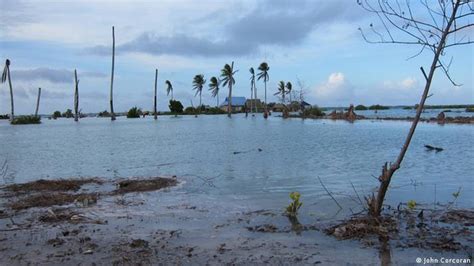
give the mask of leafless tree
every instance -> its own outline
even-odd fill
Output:
[[[77,77],[77,71],[75,68],[74,72],[75,84],[74,103],[74,113],[75,111],[74,117],[74,121],[78,122],[79,118],[79,96],[78,87],[79,81]]]
[[[154,92],[154,119],[157,120],[157,83],[158,73],[158,69],[155,69],[155,75]]]
[[[113,88],[114,76],[115,50],[115,38],[114,27],[112,27],[112,65],[111,74],[110,93],[110,106],[111,112],[110,111],[111,118],[112,121],[116,120],[113,106]]]
[[[40,102],[41,92],[41,88],[38,88],[37,104],[36,106],[35,113],[35,117],[39,116],[38,115],[39,108]]]
[[[474,2],[465,0],[440,0],[436,1],[420,0],[414,5],[408,0],[403,1],[395,0],[391,1],[385,0],[357,0],[358,4],[364,9],[377,17],[381,25],[369,24],[369,30],[359,29],[364,39],[369,43],[388,44],[414,45],[420,47],[420,51],[409,58],[415,57],[428,50],[434,56],[427,74],[422,66],[420,68],[426,83],[417,109],[416,114],[402,148],[395,162],[391,163],[386,162],[378,179],[380,183],[377,195],[372,194],[367,200],[370,216],[380,216],[384,199],[393,175],[400,167],[411,141],[420,118],[426,100],[429,96],[429,92],[435,72],[440,69],[454,86],[461,86],[454,81],[449,72],[453,57],[448,61],[444,60],[449,49],[474,43],[469,36],[473,27],[472,18],[474,14]]]

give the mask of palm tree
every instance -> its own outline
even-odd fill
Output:
[[[193,90],[197,90],[196,91],[195,97],[196,96],[199,94],[200,99],[199,106],[199,113],[201,112],[202,106],[202,90],[204,85],[206,81],[203,74],[199,74],[201,75],[196,75],[193,80]]]
[[[221,81],[215,77],[210,78],[209,89],[212,93],[212,97],[217,97],[217,101],[216,106],[217,108],[219,105],[219,89],[220,83]]]
[[[255,77],[255,72],[253,67],[252,66],[249,70],[249,71],[251,74],[251,79],[250,77],[251,85],[251,104],[250,109],[251,107],[251,112],[254,113],[254,111],[253,107],[254,105],[255,107],[255,113],[257,108],[256,103],[256,94]],[[253,104],[253,106],[251,105]]]
[[[111,119],[113,122],[116,118],[115,117],[113,106],[113,90],[114,72],[114,67],[115,49],[115,40],[114,27],[112,27],[112,39],[113,43],[112,48],[112,67],[111,74],[110,93],[110,107],[111,111],[110,116],[111,114]]]
[[[280,81],[278,85],[278,91],[273,95],[277,96],[275,95],[280,95],[282,99],[282,102],[284,105],[285,101],[285,93],[286,95],[285,87],[285,83],[284,81]]]
[[[232,87],[234,83],[235,85],[235,79],[233,78],[234,74],[238,71],[233,71],[234,62],[232,62],[231,65],[227,64],[224,67],[221,71],[221,75],[223,83],[223,86],[228,86],[229,88],[229,94],[227,99],[228,101],[228,115],[229,119],[231,117],[232,107]]]
[[[8,59],[6,59],[4,70],[1,79],[1,83],[5,83],[8,78],[9,87],[10,91],[11,107],[10,121],[11,123],[14,119],[14,105],[13,92],[10,74],[10,70],[9,68],[10,64],[10,60]]]
[[[259,67],[260,72],[258,74],[258,80],[263,79],[265,86],[265,106],[264,117],[266,118],[268,117],[267,102],[267,82],[269,79],[269,77],[268,72],[270,68],[266,62],[262,62]]]
[[[166,80],[165,83],[167,86],[167,95],[168,97],[171,91],[171,99],[174,100],[173,93],[173,87],[170,81],[168,80]]]
[[[287,91],[286,89],[288,96],[289,94],[290,106],[292,101],[291,95],[292,89],[292,84],[291,82],[287,82],[286,87]]]

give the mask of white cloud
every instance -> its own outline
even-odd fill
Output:
[[[353,88],[351,84],[347,81],[345,75],[340,72],[336,72],[329,75],[328,79],[324,82],[313,88],[311,92],[311,96],[313,96],[315,101],[320,105],[328,106],[329,105],[345,105],[349,104],[352,99],[353,101]]]

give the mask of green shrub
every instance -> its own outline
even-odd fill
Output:
[[[175,114],[179,113],[183,113],[183,110],[184,108],[180,101],[174,100],[170,100],[169,103],[169,108],[171,112]]]
[[[59,111],[55,111],[52,116],[53,119],[56,119],[61,117],[61,112]]]
[[[65,111],[62,115],[62,117],[69,118],[73,118],[74,116],[74,115],[71,109],[67,109],[66,112]]]
[[[417,205],[416,202],[417,201],[411,200],[407,202],[408,209],[411,210],[415,209],[416,205]]]
[[[210,115],[219,114],[226,114],[227,112],[217,107],[211,107],[213,108],[209,108],[206,112],[206,114],[212,114]]]
[[[185,114],[196,114],[197,112],[196,108],[195,108],[191,106],[187,107],[186,108],[184,111]]]
[[[12,125],[16,125],[33,124],[39,124],[41,123],[41,119],[40,116],[35,116],[29,115],[31,116],[21,116],[15,117],[13,121],[11,123]]]
[[[357,105],[355,108],[355,110],[368,110],[368,108],[366,106],[362,105]]]
[[[406,106],[402,108],[404,109],[402,110],[409,110],[413,109],[413,107],[407,106]]]
[[[142,114],[142,110],[139,108],[135,106],[136,107],[132,107],[127,113],[127,118],[140,118],[141,114]]]
[[[103,111],[98,113],[98,117],[109,117],[111,116],[109,112],[106,110]]]
[[[378,105],[373,105],[369,107],[369,110],[385,110],[389,109],[389,107],[380,105],[376,104]]]
[[[321,109],[316,106],[309,108],[304,110],[303,115],[303,116],[307,117],[312,116],[320,117],[325,115],[325,114]]]
[[[3,119],[9,119],[9,115],[7,114],[3,115],[0,115],[0,120]]]
[[[286,210],[286,214],[291,217],[296,217],[297,215],[298,210],[299,210],[303,203],[299,201],[300,197],[301,196],[299,192],[291,192],[290,195],[290,199],[293,201],[287,206]]]
[[[474,112],[474,107],[467,107],[465,111],[468,112]]]

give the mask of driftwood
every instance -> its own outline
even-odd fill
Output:
[[[444,149],[442,148],[429,145],[424,145],[427,150],[429,151],[433,151],[433,150],[437,152],[443,151]]]

